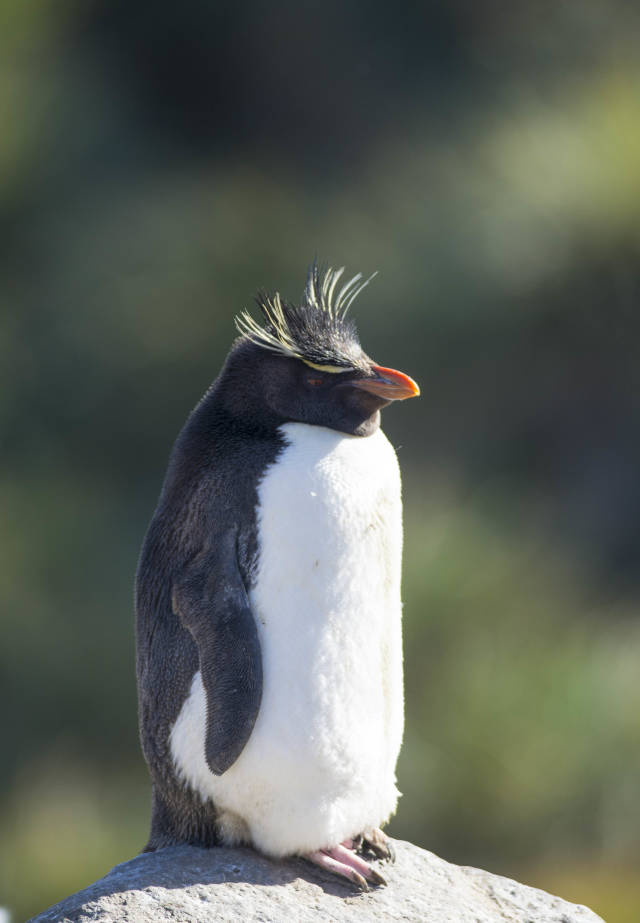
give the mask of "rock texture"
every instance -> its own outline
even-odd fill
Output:
[[[395,841],[397,860],[395,865],[377,864],[389,884],[365,894],[355,892],[352,887],[298,859],[274,862],[248,849],[223,849],[203,850],[186,846],[169,848],[150,854],[144,854],[113,868],[106,877],[33,918],[32,923],[165,923],[212,923],[216,921],[256,921],[274,923],[291,920],[299,923],[385,921],[415,921],[436,923],[602,923],[602,919],[584,906],[572,904],[544,892],[477,869],[458,867],[408,843]]]

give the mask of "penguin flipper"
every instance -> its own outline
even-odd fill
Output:
[[[262,695],[262,661],[260,644],[255,621],[238,565],[235,534],[231,532],[217,548],[196,558],[174,585],[172,597],[174,611],[193,638],[197,646],[202,680],[206,695],[207,707],[205,753],[208,766],[215,775],[221,775],[235,763],[249,739],[258,714]]]

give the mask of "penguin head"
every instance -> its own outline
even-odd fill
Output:
[[[256,300],[266,323],[261,327],[247,311],[235,319],[240,335],[228,358],[223,376],[227,398],[237,413],[251,413],[263,423],[299,422],[331,428],[351,435],[368,436],[379,427],[381,409],[393,401],[419,395],[418,385],[404,373],[377,365],[362,349],[354,323],[346,315],[351,303],[373,277],[363,280],[360,273],[337,289],[343,269],[319,268],[315,262],[310,269],[302,300],[298,305],[288,303],[277,293],[271,296],[261,291]]]

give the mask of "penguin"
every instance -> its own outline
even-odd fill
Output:
[[[397,808],[395,769],[403,732],[403,694],[400,579],[402,538],[401,486],[397,455],[380,428],[380,411],[392,402],[419,395],[418,385],[406,374],[377,365],[363,350],[348,308],[370,281],[359,274],[339,286],[343,271],[313,263],[299,304],[260,291],[256,299],[262,323],[245,310],[236,319],[238,334],[219,374],[189,416],[173,447],[159,500],[143,543],[136,576],[137,675],[141,745],[152,778],[152,818],[146,852],[183,842],[204,847],[246,844],[273,858],[300,856],[364,889],[385,882],[368,858],[392,858],[392,847],[382,828]]]

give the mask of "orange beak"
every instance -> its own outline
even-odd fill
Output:
[[[375,377],[352,380],[348,383],[354,387],[367,391],[388,401],[403,400],[420,395],[420,389],[416,382],[406,374],[392,369],[374,365],[372,367]]]

